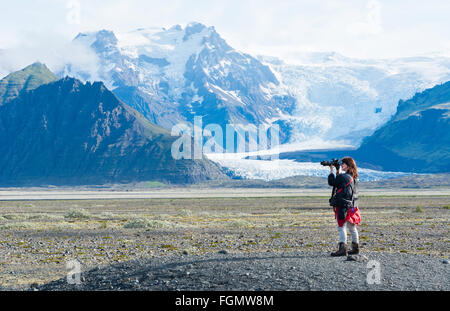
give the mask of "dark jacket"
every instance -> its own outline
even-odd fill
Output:
[[[354,207],[358,207],[359,203],[358,193],[357,186],[357,181],[353,179],[350,174],[345,173],[336,176],[333,174],[328,175],[328,184],[331,186],[336,187],[336,193],[334,197],[335,198],[336,206],[337,207],[342,210],[342,214],[347,214],[348,209]]]

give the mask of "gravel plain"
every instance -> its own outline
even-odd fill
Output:
[[[364,282],[368,271],[367,262],[348,262],[343,258],[329,258],[329,252],[336,250],[338,236],[334,216],[329,206],[327,193],[296,196],[271,196],[271,191],[266,191],[266,196],[243,197],[249,193],[242,193],[240,197],[209,197],[130,199],[56,200],[22,200],[0,201],[0,288],[4,290],[18,290],[41,289],[64,290],[72,289],[54,280],[64,280],[68,272],[67,262],[73,260],[80,262],[85,284],[82,289],[180,290],[185,289],[306,289],[364,289],[448,290],[448,264],[443,263],[449,258],[450,193],[424,193],[420,195],[407,192],[402,195],[389,193],[366,194],[361,197],[362,223],[359,228],[362,252],[370,260],[377,260],[381,263],[382,282],[380,286],[367,287]]]

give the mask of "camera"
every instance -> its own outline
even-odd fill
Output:
[[[341,164],[339,160],[338,159],[334,159],[330,161],[322,161],[320,164],[323,166],[332,166],[336,167],[337,171],[339,171]]]

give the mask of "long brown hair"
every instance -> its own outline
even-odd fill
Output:
[[[358,171],[356,163],[354,159],[350,157],[344,157],[342,160],[342,162],[346,164],[348,167],[347,173],[348,173],[353,176],[354,179],[358,179],[359,175],[358,176]]]

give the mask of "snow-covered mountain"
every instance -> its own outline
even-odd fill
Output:
[[[67,64],[62,74],[69,75],[85,80],[100,78],[119,98],[145,115],[150,121],[167,128],[182,121],[192,122],[194,116],[202,116],[204,124],[215,123],[221,125],[229,123],[242,124],[264,124],[269,119],[279,116],[279,110],[290,114],[289,105],[293,108],[294,98],[288,98],[278,92],[279,82],[272,71],[255,58],[235,50],[226,43],[214,29],[198,23],[190,23],[184,28],[178,25],[168,29],[148,28],[122,34],[117,34],[104,30],[92,33],[80,34],[74,39],[73,44],[78,46],[83,45],[95,52],[98,58],[98,68],[83,68],[75,64]]]
[[[280,124],[283,135],[281,141],[294,143],[318,138],[326,140],[344,140],[356,146],[366,136],[370,135],[394,115],[399,100],[411,98],[415,93],[450,79],[450,58],[441,56],[428,56],[402,59],[366,60],[348,58],[335,53],[305,53],[298,56],[295,65],[276,58],[264,56],[253,57],[232,48],[213,28],[197,23],[190,23],[184,28],[178,25],[170,28],[147,28],[125,33],[115,33],[106,30],[78,35],[71,43],[78,48],[84,47],[97,58],[96,65],[81,65],[75,62],[67,64],[60,74],[73,76],[82,80],[101,80],[123,101],[144,114],[152,122],[170,129],[172,125],[183,121],[192,122],[194,116],[203,116],[203,124],[216,123],[222,125],[227,123]]]

